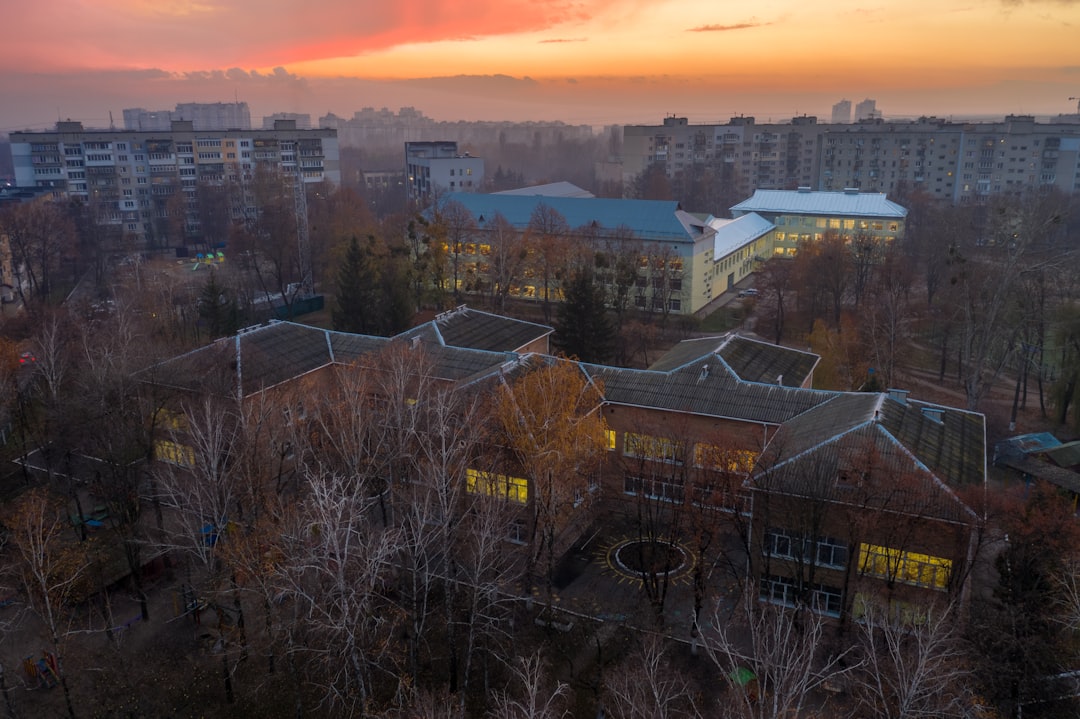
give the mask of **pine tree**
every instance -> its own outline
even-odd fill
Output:
[[[565,302],[558,307],[555,338],[555,345],[567,355],[586,362],[603,363],[612,355],[615,337],[613,328],[608,316],[603,288],[595,282],[591,270],[583,269],[574,273],[565,289]]]
[[[336,306],[332,312],[332,322],[335,330],[365,334],[370,334],[376,332],[378,315],[377,298],[378,279],[374,264],[375,237],[369,235],[364,247],[354,235],[347,249],[344,260],[338,272]]]
[[[206,283],[200,293],[198,304],[199,317],[205,324],[211,338],[216,338],[235,333],[239,328],[239,310],[235,299],[226,287],[217,282],[216,273],[212,271],[209,275]]]

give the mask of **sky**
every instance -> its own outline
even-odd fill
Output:
[[[121,126],[123,108],[172,109],[179,102],[247,101],[255,124],[272,111],[349,116],[363,107],[414,107],[436,120],[560,120],[574,124],[659,124],[665,116],[688,117],[692,123],[724,122],[736,115],[754,115],[761,123],[809,113],[828,122],[833,102],[873,98],[886,117],[960,117],[1017,113],[1044,116],[1076,111],[1080,87],[1080,0],[758,0],[748,3],[719,0],[219,0],[53,0],[47,3],[8,2],[0,12],[6,30],[0,52],[0,132],[51,128],[58,119],[76,119],[94,127]]]

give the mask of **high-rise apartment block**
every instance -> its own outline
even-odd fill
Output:
[[[868,98],[859,103],[855,107],[855,121],[858,122],[880,119],[882,116],[881,112],[876,108],[876,101]]]
[[[706,167],[744,197],[759,189],[789,189],[804,187],[833,192],[850,188],[899,196],[917,190],[939,200],[960,204],[981,203],[996,194],[1018,195],[1031,189],[1053,188],[1069,194],[1080,189],[1080,124],[1073,122],[1037,123],[1033,116],[1007,116],[1003,122],[979,123],[950,122],[936,118],[889,122],[880,119],[854,124],[818,124],[815,117],[796,117],[789,123],[759,125],[750,117],[734,117],[725,125],[690,125],[685,118],[665,118],[662,125],[624,127],[623,179],[626,184],[652,164],[661,163],[670,179]],[[687,208],[712,212],[717,208]]]
[[[169,130],[173,121],[192,121],[195,130],[202,130],[251,129],[250,111],[246,102],[232,103],[178,103],[175,110],[146,110],[142,108],[128,108],[123,110],[124,124],[126,130],[154,131]]]
[[[280,173],[283,177],[298,176],[305,183],[340,182],[339,154],[336,133],[332,130],[297,130],[294,121],[278,121],[273,130],[197,130],[191,121],[173,121],[169,130],[132,131],[85,129],[81,122],[59,122],[54,132],[14,132],[10,136],[17,186],[50,188],[57,198],[78,198],[92,208],[99,223],[115,225],[142,247],[159,248],[203,241],[199,209],[199,186],[221,186],[248,187],[260,169]],[[182,225],[182,236],[171,229]]]
[[[455,192],[477,192],[482,188],[484,177],[484,162],[482,158],[471,157],[468,153],[459,154],[457,143],[452,141],[437,141],[433,142],[405,142],[406,168],[406,181],[409,202],[421,201],[438,193]]]
[[[851,122],[852,112],[852,104],[850,100],[844,99],[833,105],[832,109],[831,122],[834,124],[847,124]]]

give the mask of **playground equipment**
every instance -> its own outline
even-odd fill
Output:
[[[225,254],[221,251],[216,252],[198,253],[196,256],[196,262],[192,268],[193,272],[203,266],[213,268],[225,262]]]

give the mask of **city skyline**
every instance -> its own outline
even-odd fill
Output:
[[[415,106],[437,120],[561,120],[575,124],[652,124],[669,115],[687,116],[695,123],[718,122],[738,114],[752,114],[768,122],[806,113],[827,120],[833,102],[874,98],[885,117],[1074,113],[1080,90],[1080,61],[1074,47],[1080,4],[1072,0],[1006,0],[971,6],[959,0],[863,3],[843,0],[808,6],[789,0],[766,0],[747,11],[691,0],[643,4],[626,0],[596,0],[576,3],[476,2],[465,12],[437,0],[358,8],[337,0],[308,5],[242,0],[115,0],[93,5],[63,0],[58,5],[19,4],[4,11],[14,31],[0,48],[5,71],[0,77],[0,132],[43,128],[68,117],[99,126],[122,125],[122,108],[169,109],[179,102],[247,101],[255,118],[275,112],[335,113],[347,117],[360,108]]]

